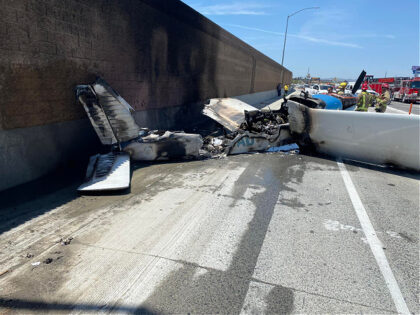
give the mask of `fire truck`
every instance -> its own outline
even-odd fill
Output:
[[[389,85],[391,93],[399,89],[399,85],[401,81],[399,78],[392,78],[394,77],[386,78],[373,78],[373,76],[365,76],[368,77],[366,80],[368,84],[369,88],[375,91],[380,94],[382,93],[382,86],[385,82]],[[405,78],[408,79],[410,78]]]
[[[393,93],[393,100],[394,100],[411,103],[420,102],[420,77],[417,77],[410,80],[403,80],[398,90]]]

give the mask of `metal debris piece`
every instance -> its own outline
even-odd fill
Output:
[[[241,101],[234,99],[224,98],[226,99],[211,99],[204,109],[203,114],[213,119],[219,123],[229,131],[224,136],[216,137],[205,137],[204,142],[203,149],[213,156],[248,153],[258,151],[265,151],[271,147],[290,143],[292,140],[287,122],[288,118],[287,105],[283,102],[275,111],[268,107],[263,110],[259,110]]]
[[[7,273],[9,272],[9,270],[5,270],[1,272],[0,271],[0,276],[2,276]]]
[[[198,158],[200,155],[200,149],[203,145],[203,141],[201,136],[197,134],[190,134],[182,132],[174,132],[166,131],[162,132],[154,131],[123,146],[123,151],[128,152],[133,160],[146,161],[177,159],[183,159]]]
[[[60,241],[61,245],[68,245],[72,242],[73,238],[74,237],[70,237],[64,240],[62,238]],[[62,253],[58,251],[56,252],[55,253],[55,254],[59,254]]]
[[[248,104],[236,99],[230,98],[218,98],[216,99],[210,99],[208,104],[206,104],[203,110],[203,114],[208,117],[216,121],[228,130],[232,132],[237,130],[245,121],[245,117],[244,112],[257,110],[258,109]]]
[[[37,261],[39,262],[35,262],[31,263],[32,266],[36,266],[40,265],[41,262]]]
[[[87,169],[85,181],[78,189],[78,191],[90,191],[113,190],[127,189],[130,184],[130,157],[128,153],[118,152],[111,152],[103,155],[98,154],[91,157]]]
[[[43,263],[48,264],[49,264],[53,262],[53,259],[52,258],[48,258],[44,260]]]
[[[271,147],[266,151],[268,152],[298,152],[299,150],[299,146],[295,143],[291,143],[293,144],[287,144],[279,146]]]

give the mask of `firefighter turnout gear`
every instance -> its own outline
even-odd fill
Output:
[[[371,103],[371,96],[364,90],[359,96],[357,102],[357,106],[356,111],[367,112],[369,107]]]
[[[382,94],[378,97],[377,98],[376,106],[375,110],[378,112],[384,113],[386,110],[388,102],[389,104],[390,98],[390,91],[387,89],[383,89],[383,90]]]

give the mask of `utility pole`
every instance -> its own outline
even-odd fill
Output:
[[[281,65],[283,66],[285,50],[287,37],[288,25],[289,18],[298,13],[305,10],[312,9],[319,9],[319,7],[308,7],[297,11],[287,16],[286,24],[286,28],[284,38],[284,42],[282,56],[282,60]],[[284,84],[284,69],[282,69],[282,77],[281,84],[285,85]]]
[[[286,27],[284,38],[284,43],[283,47],[282,60],[281,65],[283,66],[285,50],[287,37],[288,25],[289,18],[298,13],[305,10],[314,9],[318,9],[321,7],[308,7],[297,11],[287,16]]]

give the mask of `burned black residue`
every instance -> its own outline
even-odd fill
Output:
[[[186,153],[185,144],[180,142],[178,139],[174,139],[168,138],[161,142],[156,142],[158,160],[163,158],[164,159],[169,158],[180,159],[186,156]]]
[[[313,149],[312,142],[310,138],[310,134],[312,125],[311,113],[311,109],[306,106],[293,101],[288,100],[289,114],[289,123],[292,134],[299,146],[301,151],[304,153]]]
[[[52,258],[48,258],[44,260],[43,263],[45,264],[49,264],[53,262],[53,259]]]

